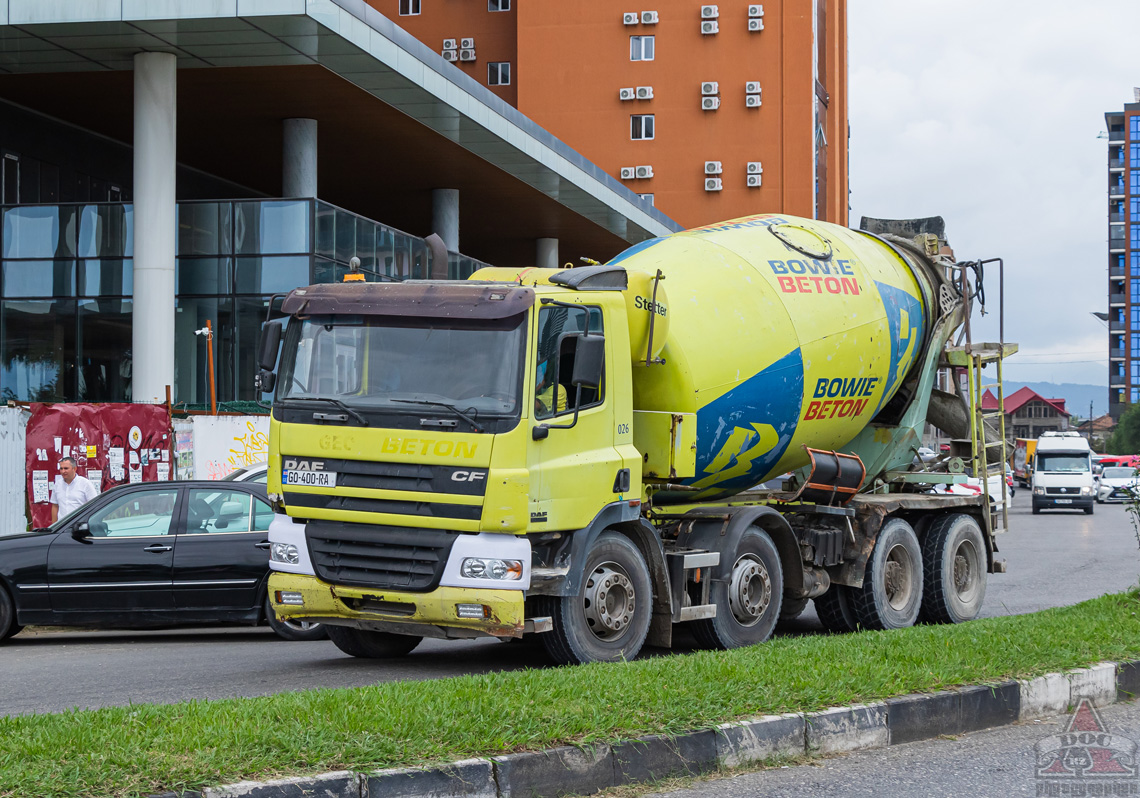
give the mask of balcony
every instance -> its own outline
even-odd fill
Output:
[[[1110,158],[1108,163],[1110,169],[1122,169],[1126,166],[1124,158]]]
[[[1123,359],[1125,356],[1125,350],[1122,348],[1110,348],[1109,353],[1110,359]]]
[[[1113,333],[1122,333],[1127,331],[1127,327],[1125,322],[1121,320],[1113,320],[1109,322],[1109,331]],[[1120,297],[1124,297],[1122,293]]]
[[[1121,266],[1111,266],[1109,272],[1110,278],[1123,278],[1126,276],[1126,272],[1125,267]]]
[[[1109,214],[1109,219],[1110,223],[1122,223],[1127,221],[1125,214],[1122,212],[1113,212]]]
[[[1110,184],[1108,191],[1110,197],[1123,197],[1127,195],[1127,191],[1126,186],[1122,183],[1118,184]]]

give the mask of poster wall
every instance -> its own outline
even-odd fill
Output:
[[[126,404],[36,404],[31,405],[31,415],[26,428],[25,458],[28,500],[31,508],[33,528],[50,526],[51,512],[50,499],[60,459],[68,456],[75,460],[77,473],[88,478],[100,492],[119,484],[170,480],[172,475],[172,446],[170,417],[165,405]]]

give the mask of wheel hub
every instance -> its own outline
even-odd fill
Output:
[[[978,554],[975,548],[967,541],[963,541],[954,553],[953,564],[953,575],[954,589],[961,598],[969,598],[977,588],[980,580],[978,565]]]
[[[621,567],[615,563],[609,562],[598,566],[588,577],[584,593],[584,608],[587,622],[595,635],[602,639],[612,639],[621,635],[628,627],[634,616],[636,601],[633,583]]]
[[[888,554],[884,569],[884,588],[888,602],[893,608],[901,610],[905,608],[910,599],[911,593],[913,588],[911,563],[909,554],[903,546],[897,544]]]
[[[747,555],[737,560],[733,569],[729,587],[729,602],[731,611],[738,622],[743,625],[748,626],[758,623],[770,605],[772,593],[771,579],[767,569],[763,562],[753,555]]]

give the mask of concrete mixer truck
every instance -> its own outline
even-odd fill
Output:
[[[536,637],[557,663],[611,661],[635,657],[643,645],[669,646],[677,626],[684,623],[701,646],[724,649],[765,642],[781,619],[795,618],[812,599],[829,629],[900,628],[918,621],[960,622],[977,616],[989,573],[1004,569],[995,556],[1002,509],[986,497],[932,492],[930,485],[965,481],[963,457],[984,470],[990,441],[969,397],[933,390],[940,365],[968,375],[971,395],[984,366],[1017,348],[950,340],[967,323],[981,266],[954,262],[936,233],[882,222],[877,234],[789,216],[757,215],[646,241],[603,264],[561,269],[482,269],[468,281],[353,282],[296,288],[280,306],[289,323],[267,322],[259,355],[261,390],[273,390],[268,490],[277,512],[271,528],[271,605],[278,616],[324,623],[338,648],[358,657],[394,657],[410,652],[423,638]],[[932,471],[914,455],[927,419],[955,432],[960,448]]]

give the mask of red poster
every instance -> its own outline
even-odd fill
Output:
[[[35,404],[30,407],[31,415],[26,431],[26,455],[27,485],[33,528],[49,526],[51,517],[50,491],[58,472],[58,463],[66,455],[75,460],[78,474],[92,480],[100,492],[120,484],[169,480],[173,471],[171,422],[166,405],[128,404]]]

